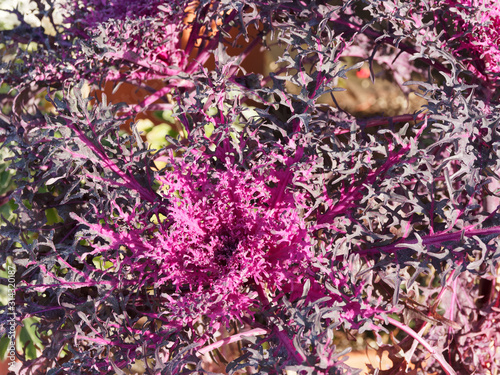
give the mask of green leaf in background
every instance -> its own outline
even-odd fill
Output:
[[[57,223],[61,223],[65,221],[59,216],[59,215],[56,209],[54,208],[50,208],[45,210],[45,214],[47,219],[47,224],[49,225],[53,225]]]
[[[151,120],[147,119],[141,119],[137,121],[136,126],[138,132],[141,133],[146,134],[152,130],[154,126],[154,124]]]
[[[12,261],[12,257],[10,256],[8,257],[7,258],[7,262],[1,266],[0,271],[0,278],[7,278],[9,277],[7,269],[8,270],[8,265],[12,266],[14,265]]]
[[[21,328],[19,335],[17,339],[17,350],[22,352],[25,348],[25,355],[28,360],[34,359],[38,357],[37,349],[42,351],[43,347],[41,341],[37,334],[37,330],[36,323],[40,320],[33,317],[32,318],[28,318],[23,321],[24,327]]]
[[[165,137],[168,135],[175,137],[177,134],[171,125],[166,123],[162,123],[153,127],[147,134],[146,137],[151,149],[157,150],[165,147],[168,143]]]
[[[15,155],[6,148],[8,147],[1,147],[0,150],[0,196],[6,193],[14,187],[12,180],[13,175],[14,171],[8,168],[12,162],[10,160],[6,160],[14,156]]]
[[[0,340],[0,360],[5,360],[6,354],[10,343],[10,339],[5,334]]]
[[[102,256],[103,255],[100,255],[93,258],[92,261],[94,265],[97,269],[104,270],[108,269],[114,266],[114,265],[112,262],[104,260]]]
[[[5,306],[6,306],[9,300],[7,295],[8,291],[8,289],[7,285],[0,285],[0,305]]]
[[[175,124],[177,120],[178,119],[174,116],[173,115],[173,111],[171,110],[166,110],[162,112],[161,118],[171,124]]]

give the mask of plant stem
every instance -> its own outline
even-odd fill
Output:
[[[206,346],[199,350],[198,349],[198,354],[202,355],[207,353],[213,350],[228,344],[239,341],[244,337],[251,337],[266,334],[270,332],[266,329],[260,328],[254,328],[254,329],[244,332],[239,333],[223,339]]]
[[[432,345],[425,340],[421,335],[406,325],[390,317],[387,317],[388,322],[393,325],[402,330],[412,337],[417,341],[424,346],[424,347],[430,354],[434,356],[441,366],[447,375],[456,375],[455,371],[445,359],[442,354],[438,353],[432,346]],[[380,319],[384,319],[383,318],[379,316]]]

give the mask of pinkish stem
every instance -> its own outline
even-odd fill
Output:
[[[236,334],[218,341],[204,347],[199,350],[198,349],[198,353],[202,355],[228,344],[239,341],[245,337],[252,337],[269,333],[269,331],[265,329],[261,328],[254,328],[254,329],[244,332]]]
[[[371,127],[388,124],[391,123],[398,123],[412,121],[420,121],[424,119],[427,113],[422,112],[417,115],[411,114],[407,114],[390,117],[386,117],[370,119],[360,125],[366,127],[364,128]],[[348,129],[339,129],[335,131],[336,135],[348,133],[352,130]]]
[[[388,322],[393,325],[400,329],[412,337],[422,345],[431,355],[435,357],[435,358],[441,366],[447,375],[456,375],[455,371],[445,359],[442,354],[437,352],[433,346],[429,343],[418,333],[406,325],[392,318],[387,317]],[[380,315],[378,318],[383,319]]]

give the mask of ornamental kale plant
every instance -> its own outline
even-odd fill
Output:
[[[1,264],[16,266],[15,304],[2,305],[0,335],[7,336],[12,315],[22,332],[36,332],[18,343],[11,370],[21,374],[358,374],[363,372],[347,359],[351,347],[341,338],[353,338],[389,355],[389,366],[367,365],[370,374],[496,374],[500,369],[500,284],[499,280],[500,192],[500,49],[498,32],[500,9],[495,1],[415,0],[279,0],[122,1],[33,1],[32,19],[13,9],[19,20],[14,29],[2,31],[0,139],[1,143]],[[405,95],[420,97],[419,108],[396,114],[348,112],[338,100],[359,69],[368,70],[371,82],[388,81]],[[124,102],[114,100],[121,91],[130,94]],[[280,57],[266,65],[262,62],[278,52]]]

